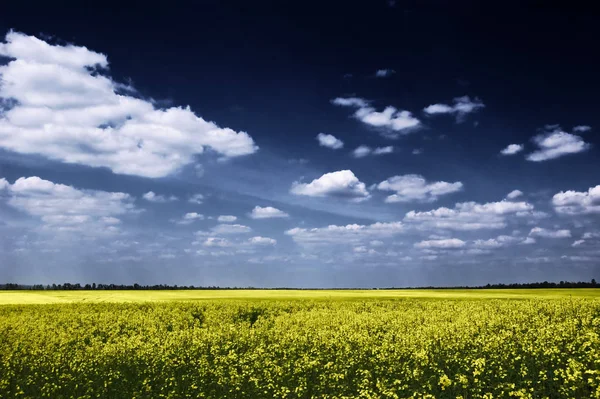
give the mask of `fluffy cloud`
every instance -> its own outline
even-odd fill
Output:
[[[532,141],[540,148],[527,156],[526,159],[535,162],[539,162],[557,158],[565,155],[583,152],[591,147],[579,136],[562,131],[559,125],[545,126],[544,132],[534,137]]]
[[[6,65],[0,66],[0,101],[13,105],[0,116],[0,148],[24,154],[38,154],[53,160],[97,167],[107,167],[115,173],[151,177],[164,177],[191,163],[196,155],[209,149],[225,157],[234,157],[254,153],[258,148],[248,134],[220,127],[195,115],[189,108],[174,107],[167,109],[157,109],[152,102],[128,95],[133,91],[105,76],[108,65],[106,56],[83,47],[51,45],[34,37],[10,31],[0,46],[0,55],[11,59]]]
[[[278,209],[270,206],[265,207],[255,206],[249,216],[253,219],[281,218],[286,218],[290,215]]]
[[[450,249],[457,248],[463,248],[466,244],[465,242],[459,239],[453,238],[449,239],[431,240],[422,241],[414,244],[415,247],[423,249],[426,248]]]
[[[232,246],[232,243],[226,239],[218,237],[208,237],[203,243],[202,245],[208,247],[228,247]]]
[[[73,231],[91,234],[113,233],[118,231],[117,225],[121,222],[116,216],[136,211],[132,197],[126,193],[76,189],[71,186],[56,183],[36,177],[21,177],[11,185],[5,179],[0,180],[0,186],[4,186],[4,190],[8,190],[8,204],[13,207],[32,216],[39,217],[46,228],[61,231]]]
[[[572,236],[570,230],[562,229],[564,230],[550,230],[543,228],[537,227],[533,227],[530,232],[529,235],[533,237],[554,238],[568,238]]]
[[[361,145],[355,149],[352,153],[355,158],[360,158],[365,157],[369,155],[381,155],[393,153],[394,148],[393,146],[379,147],[373,149],[365,145]]]
[[[186,213],[182,218],[177,220],[173,220],[174,223],[182,225],[187,225],[192,223],[198,220],[204,220],[204,216],[195,212],[189,212],[191,213]]]
[[[334,136],[329,134],[319,133],[316,137],[318,141],[320,146],[322,146],[333,149],[339,149],[343,148],[344,145],[342,141],[338,139]]]
[[[574,215],[581,214],[596,213],[600,213],[600,185],[590,188],[589,188],[587,192],[567,191],[558,193],[553,196],[552,203],[555,209],[558,213]]]
[[[361,200],[369,198],[369,194],[364,183],[357,178],[351,170],[342,170],[334,172],[327,173],[309,183],[294,182],[291,188],[290,193],[297,195],[302,195],[314,197],[336,197],[349,198],[357,200]]]
[[[524,193],[519,190],[513,190],[508,194],[506,198],[509,199],[514,199],[523,195],[523,194]]]
[[[390,106],[386,107],[383,111],[379,112],[374,108],[370,106],[366,100],[352,97],[354,98],[336,98],[331,102],[336,105],[358,108],[354,113],[354,117],[364,123],[371,126],[384,129],[383,135],[387,137],[395,138],[400,134],[407,134],[422,126],[420,121],[413,116],[411,112],[404,110],[398,110],[394,107]]]
[[[572,247],[576,247],[581,245],[585,243],[585,240],[581,239],[582,240],[577,240],[572,243]]]
[[[507,245],[514,244],[519,242],[523,243],[523,239],[519,237],[503,235],[501,235],[496,238],[492,238],[487,240],[480,239],[473,241],[473,245],[475,248],[494,249],[503,247]]]
[[[213,233],[218,234],[242,234],[251,232],[253,230],[249,227],[244,225],[238,224],[219,224],[211,229]]]
[[[389,203],[418,201],[425,202],[432,202],[437,200],[439,196],[461,191],[464,185],[460,182],[449,183],[444,181],[428,183],[421,175],[410,175],[394,176],[378,184],[377,189],[385,191],[392,191],[396,193],[388,196],[385,201]]]
[[[471,100],[469,96],[464,96],[462,97],[457,97],[453,99],[453,105],[443,104],[432,104],[425,108],[424,107],[424,112],[429,115],[447,114],[451,114],[455,115],[458,121],[461,121],[466,115],[477,111],[486,106],[477,98]]]
[[[234,222],[238,219],[237,218],[236,216],[228,215],[221,215],[216,219],[220,222],[222,222],[229,223]]]
[[[162,195],[158,195],[152,191],[150,191],[142,195],[142,198],[150,202],[159,203],[164,203],[168,202],[177,201],[178,199],[177,197],[172,195],[168,197]]]
[[[500,152],[503,155],[514,155],[520,152],[525,148],[522,144],[510,144]]]
[[[375,77],[379,78],[383,78],[388,77],[394,74],[395,74],[395,70],[391,69],[380,69],[376,71],[375,76]]]
[[[506,227],[507,223],[507,217],[511,215],[517,217],[530,215],[534,208],[531,204],[524,202],[501,201],[497,202],[481,204],[473,202],[457,203],[453,209],[444,207],[429,211],[423,212],[409,211],[404,218],[404,222],[414,225],[420,229],[442,229],[459,230],[500,229]],[[516,214],[521,212],[521,216]]]
[[[374,239],[388,238],[403,232],[404,228],[402,222],[378,223],[367,225],[350,224],[345,226],[331,225],[321,228],[314,228],[310,229],[302,228],[294,228],[286,231],[285,234],[291,236],[294,241],[300,244],[320,245],[337,244],[354,244],[365,241],[371,241]]]
[[[251,237],[248,241],[250,244],[255,245],[265,245],[263,246],[270,245],[275,245],[278,241],[272,238],[259,236],[254,236],[256,237]]]

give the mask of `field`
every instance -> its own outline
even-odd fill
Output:
[[[577,289],[573,290],[428,290],[312,291],[50,291],[38,292],[24,291],[0,292],[0,398],[401,398],[600,398],[600,289]]]

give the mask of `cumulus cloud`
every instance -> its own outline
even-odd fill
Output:
[[[366,188],[365,184],[358,179],[351,170],[343,170],[334,172],[327,173],[309,183],[293,182],[290,192],[296,195],[302,195],[314,197],[335,197],[348,198],[356,200],[363,200],[369,198],[370,195]]]
[[[413,245],[417,248],[430,248],[444,249],[463,248],[466,244],[465,242],[459,239],[453,238],[448,239],[432,240],[427,240],[416,243]]]
[[[116,173],[154,178],[166,176],[193,162],[195,156],[209,149],[224,157],[234,157],[254,153],[258,148],[248,134],[221,127],[196,115],[189,107],[156,108],[153,103],[130,95],[133,90],[123,90],[123,86],[106,75],[108,64],[106,56],[81,46],[67,46],[53,45],[34,37],[10,31],[0,46],[0,55],[9,58],[10,62],[0,67],[0,101],[12,105],[0,117],[0,148],[24,154],[38,154],[50,159],[95,167],[105,167]]]
[[[394,149],[394,147],[392,146],[387,146],[383,147],[378,147],[373,150],[373,154],[376,155],[380,155],[393,153]]]
[[[16,180],[12,185],[2,178],[0,182],[8,192],[7,204],[32,216],[40,218],[45,228],[66,232],[71,231],[92,234],[115,233],[119,230],[117,226],[120,222],[117,216],[129,213],[136,212],[132,196],[119,192],[108,192],[96,190],[83,190],[35,177],[22,177]]]
[[[509,199],[514,199],[519,197],[523,195],[523,194],[524,193],[519,190],[513,190],[508,194],[506,198]]]
[[[485,106],[482,101],[477,98],[471,100],[469,96],[465,96],[461,97],[457,97],[453,99],[453,105],[443,104],[439,103],[430,105],[422,110],[428,115],[451,114],[456,116],[457,121],[462,121],[466,115],[477,111]]]
[[[435,202],[440,196],[461,191],[464,185],[460,182],[450,183],[443,181],[428,183],[425,178],[419,175],[409,174],[410,175],[395,176],[387,179],[377,185],[377,189],[384,191],[392,191],[396,193],[388,196],[385,201],[389,203],[418,201],[423,202]]]
[[[579,240],[577,240],[572,243],[572,247],[576,247],[581,245],[585,243],[585,240],[581,239]]]
[[[412,211],[408,212],[404,218],[404,222],[414,225],[420,229],[444,229],[464,231],[470,230],[491,229],[500,229],[506,227],[507,223],[507,217],[511,216],[518,217],[524,217],[530,215],[534,208],[533,205],[526,202],[516,202],[504,201],[481,204],[472,202],[457,203],[453,209],[444,207],[429,211],[422,212]],[[521,212],[521,216],[516,214]]]
[[[558,125],[545,126],[543,133],[533,137],[532,141],[538,146],[539,149],[527,155],[526,159],[535,162],[539,162],[558,158],[569,154],[573,154],[583,152],[589,149],[590,145],[583,140],[580,136],[564,132]]]
[[[375,76],[375,77],[380,78],[384,78],[389,77],[394,74],[395,74],[395,70],[391,69],[380,69],[376,71]]]
[[[374,127],[383,129],[382,134],[387,137],[392,138],[396,138],[401,134],[407,134],[421,127],[420,121],[413,116],[411,112],[404,110],[399,110],[391,106],[386,107],[383,111],[379,112],[374,108],[368,104],[366,100],[354,97],[352,98],[337,98],[331,101],[335,105],[357,108],[353,116],[357,119],[366,124]]]
[[[278,241],[272,238],[259,236],[254,236],[256,237],[251,237],[248,241],[250,244],[255,245],[260,245],[262,246],[275,245]]]
[[[177,197],[172,195],[168,197],[163,195],[158,195],[152,191],[150,191],[142,195],[142,198],[150,202],[159,203],[164,203],[168,202],[177,201],[178,199]]]
[[[567,238],[571,237],[571,231],[566,229],[558,230],[551,230],[543,228],[537,227],[533,227],[528,235],[533,237],[554,238]]]
[[[379,222],[369,225],[350,224],[345,226],[334,225],[330,225],[326,227],[309,229],[297,227],[286,231],[285,234],[292,237],[294,241],[300,244],[311,245],[346,244],[354,244],[369,241],[376,239],[388,238],[403,232],[404,228],[402,222],[381,223]]]
[[[524,149],[524,145],[520,144],[510,144],[500,152],[503,155],[514,155],[520,152]]]
[[[187,225],[192,223],[198,220],[204,220],[204,215],[196,213],[197,212],[189,212],[191,213],[186,213],[181,219],[173,220],[172,221],[177,224],[183,225]]]
[[[344,145],[342,141],[338,139],[334,136],[329,134],[319,133],[316,138],[318,139],[319,145],[325,147],[333,149],[339,149],[343,148]]]
[[[224,238],[216,237],[209,237],[203,242],[203,246],[210,247],[228,247],[233,246],[231,242]]]
[[[249,216],[253,219],[281,218],[286,218],[290,215],[274,207],[266,206],[268,207],[255,206]]]
[[[216,219],[220,222],[223,222],[228,223],[235,222],[237,219],[237,217],[232,215],[221,215]]]
[[[600,185],[590,188],[586,192],[569,191],[556,193],[551,200],[555,210],[559,213],[573,215],[595,213],[600,213]]]
[[[210,230],[215,234],[242,234],[251,232],[253,230],[249,227],[244,225],[238,224],[219,224]]]

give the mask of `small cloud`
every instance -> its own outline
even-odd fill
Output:
[[[253,230],[249,227],[244,225],[238,224],[219,224],[211,229],[212,232],[216,234],[243,234],[251,232]]]
[[[591,126],[585,125],[578,125],[580,126],[576,126],[573,128],[573,132],[582,133],[587,132],[591,130]]]
[[[237,219],[237,217],[232,215],[221,215],[217,217],[218,222],[221,222],[228,223],[235,222]]]
[[[520,152],[525,148],[522,144],[510,144],[500,152],[503,155],[514,155]]]
[[[170,220],[173,222],[180,225],[187,225],[192,223],[198,220],[204,220],[204,215],[196,213],[197,212],[189,212],[191,213],[186,213],[181,219],[175,220]]]
[[[327,173],[309,183],[294,182],[290,190],[291,194],[315,197],[337,197],[348,198],[356,200],[363,200],[368,199],[370,195],[366,188],[366,185],[357,178],[351,170],[342,170],[334,172]]]
[[[373,152],[374,155],[378,155],[389,154],[394,152],[394,147],[392,146],[387,146],[385,147],[377,147]]]
[[[259,236],[256,236],[251,238],[247,241],[251,244],[256,245],[268,246],[266,245],[275,245],[278,241],[272,238]]]
[[[380,78],[384,78],[389,77],[397,72],[394,71],[396,70],[390,69],[380,69],[376,71],[375,76],[375,77]]]
[[[289,217],[289,214],[278,209],[277,208],[268,206],[266,207],[255,206],[252,211],[249,215],[252,219],[256,219],[279,218],[285,218]]]
[[[344,145],[342,141],[338,139],[334,136],[329,134],[319,133],[316,138],[319,142],[319,145],[325,147],[332,149],[341,149]]]
[[[544,132],[534,137],[532,140],[540,149],[526,156],[527,161],[539,162],[558,158],[565,155],[583,152],[590,148],[590,144],[587,143],[579,136],[568,133],[561,130],[560,126],[554,125],[545,127]]]
[[[204,196],[201,194],[193,194],[188,200],[189,203],[198,204],[198,205],[203,203]]]
[[[413,155],[419,155],[423,153],[423,149],[413,149],[412,152]]]
[[[533,227],[528,235],[533,237],[554,238],[567,238],[571,237],[571,231],[566,229],[560,230],[551,230],[543,228],[537,227]]]
[[[229,247],[233,244],[232,243],[226,239],[218,237],[209,237],[204,241],[203,246],[210,247]]]
[[[385,202],[389,203],[418,201],[423,202],[435,202],[440,196],[461,191],[463,187],[462,182],[458,182],[450,183],[443,181],[428,183],[424,177],[419,175],[409,174],[410,175],[394,176],[378,184],[377,189],[384,191],[391,191],[396,192],[386,198]]]
[[[453,238],[449,239],[433,240],[428,240],[419,242],[414,244],[415,247],[423,249],[428,248],[448,249],[461,248],[467,244],[465,242],[459,239]]]
[[[476,112],[480,109],[485,107],[484,103],[478,98],[471,100],[469,96],[465,96],[461,97],[457,97],[453,99],[453,105],[439,103],[430,105],[422,110],[428,115],[449,114],[455,115],[457,122],[461,122],[465,117],[467,115],[471,113]]]
[[[581,239],[582,240],[577,240],[573,242],[572,247],[576,247],[581,245],[585,243],[585,240]]]
[[[169,197],[167,197],[163,195],[158,195],[153,192],[154,191],[150,191],[142,195],[144,199],[150,202],[157,203],[164,203],[168,202],[177,201],[178,199],[177,197],[172,195]]]
[[[360,158],[368,156],[372,151],[370,147],[364,145],[360,145],[362,146],[357,147],[352,153],[355,158]]]

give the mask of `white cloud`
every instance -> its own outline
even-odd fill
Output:
[[[8,188],[10,185],[10,183],[4,178],[0,178],[0,190],[2,190]]]
[[[256,236],[251,238],[247,241],[251,244],[256,245],[275,245],[278,241],[272,238],[259,236]]]
[[[461,121],[466,115],[477,111],[486,106],[477,98],[471,100],[469,96],[464,96],[462,97],[457,97],[453,99],[453,105],[441,104],[432,104],[425,108],[424,107],[424,112],[429,115],[446,114],[451,114],[456,115],[457,121]]]
[[[370,147],[363,145],[362,145],[358,147],[352,153],[354,157],[359,158],[365,157],[369,155],[372,151]]]
[[[174,223],[182,225],[187,225],[192,223],[198,220],[204,220],[204,215],[196,213],[197,212],[189,212],[191,213],[187,213],[180,219],[176,220],[172,220]]]
[[[524,149],[524,145],[520,144],[510,144],[500,152],[503,155],[514,155],[520,152]]]
[[[237,218],[236,216],[228,215],[221,215],[216,219],[220,222],[222,222],[229,223],[234,222],[238,219]]]
[[[581,245],[585,243],[585,240],[581,239],[582,240],[577,240],[573,242],[572,247],[576,247]]]
[[[204,241],[203,246],[210,247],[228,247],[232,246],[232,243],[226,239],[218,237],[209,237]]]
[[[523,195],[523,194],[524,193],[519,190],[513,190],[505,197],[508,199],[514,199]]]
[[[404,228],[402,222],[381,223],[379,222],[369,225],[350,224],[345,226],[331,225],[326,227],[309,229],[297,227],[286,231],[285,234],[291,236],[294,241],[300,244],[311,245],[348,244],[354,244],[366,241],[371,241],[375,239],[388,238],[403,232]]]
[[[384,147],[378,147],[374,149],[373,154],[376,155],[380,155],[393,153],[394,149],[394,147],[392,146],[388,146]]]
[[[395,70],[391,69],[380,69],[376,71],[375,76],[375,77],[382,78],[388,77],[394,74],[395,74]]]
[[[571,237],[571,231],[566,229],[560,230],[551,230],[543,228],[537,227],[533,227],[528,235],[533,237],[554,238],[567,238]]]
[[[189,203],[199,204],[198,205],[203,203],[204,196],[201,194],[193,194],[188,200]]]
[[[574,215],[581,214],[596,213],[600,213],[600,185],[589,188],[587,192],[568,191],[555,194],[552,199],[552,203],[555,209],[558,213]]]
[[[384,136],[395,138],[400,134],[407,134],[421,127],[420,121],[413,116],[411,112],[404,110],[399,110],[391,106],[386,107],[382,112],[378,112],[375,108],[371,107],[366,100],[358,98],[337,98],[331,101],[334,105],[353,107],[357,108],[354,114],[355,118],[370,126],[386,129],[389,131],[384,133]]]
[[[553,125],[551,126],[546,126],[543,133],[536,136],[531,140],[540,148],[529,155],[525,159],[535,162],[539,162],[558,158],[565,155],[583,152],[591,147],[579,136],[568,133],[561,130],[560,126]]]
[[[90,234],[108,234],[118,232],[117,225],[121,222],[116,216],[136,212],[132,196],[119,192],[109,192],[94,190],[82,190],[66,185],[56,183],[36,177],[20,177],[12,185],[4,180],[3,186],[8,192],[8,204],[13,207],[32,216],[39,217],[45,228],[61,231],[75,231]]]
[[[142,195],[144,199],[150,202],[159,203],[164,203],[168,202],[177,201],[178,199],[177,197],[172,195],[169,197],[167,197],[163,195],[158,195],[152,191],[150,191]]]
[[[115,173],[151,177],[164,177],[193,162],[195,155],[201,154],[208,148],[225,157],[234,157],[254,153],[258,148],[247,133],[220,127],[199,117],[188,108],[174,107],[167,109],[157,109],[152,102],[124,94],[123,87],[106,75],[108,64],[106,56],[79,46],[65,46],[51,45],[34,37],[10,31],[0,46],[0,54],[12,60],[0,67],[0,101],[14,105],[0,116],[0,148],[24,154],[38,154],[50,159],[96,167],[107,167]]]
[[[352,153],[355,158],[360,158],[365,157],[369,155],[381,155],[393,153],[394,149],[394,146],[378,147],[373,149],[365,145],[361,145],[355,149]]]
[[[582,238],[585,239],[589,239],[600,238],[600,232],[587,232],[583,234]]]
[[[297,195],[304,195],[314,197],[336,197],[351,198],[357,200],[367,199],[370,195],[364,183],[358,180],[358,179],[351,170],[343,170],[334,172],[327,173],[309,183],[294,182],[290,190],[291,193]]]
[[[507,226],[507,216],[513,216],[518,217],[517,213],[522,212],[522,216],[528,216],[535,207],[527,202],[512,202],[504,201],[481,204],[473,202],[457,203],[453,209],[444,207],[429,211],[423,212],[412,211],[408,212],[404,218],[404,222],[413,224],[420,229],[441,229],[460,230],[499,229]]]
[[[583,133],[591,130],[591,126],[585,125],[578,125],[573,128],[573,132],[576,132]]]
[[[378,184],[377,189],[384,191],[392,191],[396,193],[388,196],[385,201],[389,203],[418,201],[423,202],[435,202],[440,196],[461,191],[464,185],[460,182],[449,183],[444,181],[429,183],[422,176],[410,174],[411,175],[394,176]]]
[[[316,138],[319,142],[319,145],[322,146],[333,149],[339,149],[343,148],[344,145],[342,141],[338,139],[334,136],[329,134],[319,133]]]
[[[521,244],[525,245],[534,244],[536,243],[536,240],[532,237],[528,237],[524,240],[523,240]]]
[[[255,206],[249,216],[253,219],[281,218],[286,218],[290,215],[278,209],[270,206],[265,207]]]
[[[415,248],[434,248],[445,249],[462,248],[467,244],[465,242],[459,239],[453,238],[449,239],[431,240],[422,241],[414,244]]]
[[[253,230],[249,227],[244,225],[238,224],[219,224],[211,229],[213,233],[218,234],[242,234],[251,232]]]

